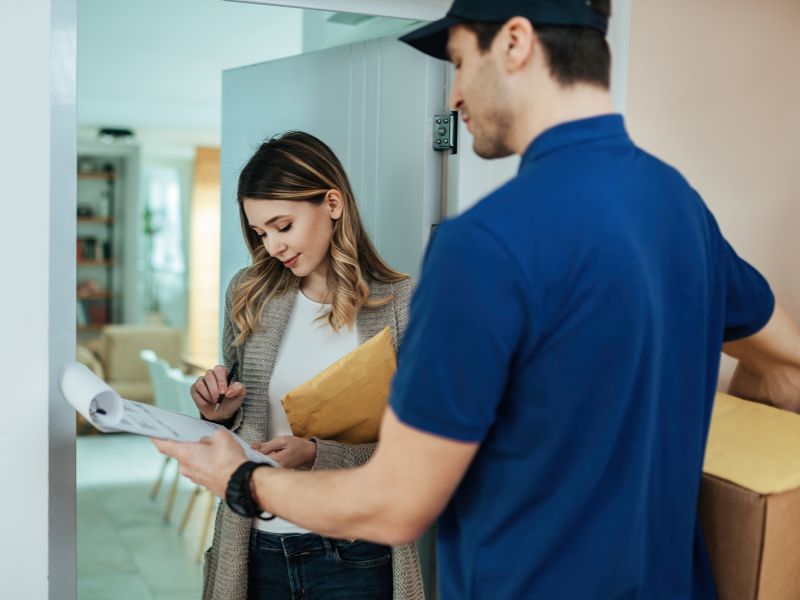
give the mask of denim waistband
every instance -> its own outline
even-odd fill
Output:
[[[275,534],[251,528],[251,544],[255,545],[261,550],[271,550],[280,552],[289,557],[298,554],[319,551],[329,554],[333,554],[336,543],[341,541],[324,537],[314,533],[298,534]]]

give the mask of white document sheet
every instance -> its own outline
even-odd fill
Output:
[[[85,419],[102,432],[127,432],[167,440],[197,442],[203,437],[210,437],[217,431],[225,428],[218,424],[150,405],[121,398],[114,390],[90,371],[85,365],[78,363],[66,363],[62,369],[59,378],[59,385],[63,396]],[[232,433],[233,437],[243,448],[249,460],[279,467],[278,463],[255,450],[237,435]]]

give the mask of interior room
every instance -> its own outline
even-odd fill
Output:
[[[223,204],[235,209],[235,192],[220,193],[220,149],[223,115],[222,84],[226,71],[386,36],[397,36],[419,21],[336,12],[212,1],[198,3],[112,3],[89,0],[78,3],[77,312],[77,358],[126,398],[190,414],[195,412],[188,389],[195,378],[218,363],[219,331],[220,261],[242,263],[238,222],[221,253],[220,225]],[[102,435],[79,416],[77,446],[77,552],[78,598],[192,598],[200,596],[203,552],[210,542],[216,499],[178,475],[175,461],[165,461],[145,438],[127,434]],[[272,134],[298,127],[299,111],[293,106],[297,119],[288,114],[253,132],[251,145]],[[289,83],[267,75],[263,81],[272,88]],[[272,109],[263,103],[254,108],[253,118]],[[242,165],[240,158],[225,175],[235,175]]]
[[[472,134],[447,105],[456,74],[452,66],[407,49],[396,38],[445,14],[449,0],[322,1],[216,0],[38,0],[26,6],[0,9],[0,42],[1,53],[22,58],[0,71],[10,87],[28,90],[25,99],[0,98],[0,123],[12,142],[0,143],[9,174],[2,244],[9,288],[32,293],[4,293],[5,364],[43,365],[44,377],[24,389],[19,423],[0,425],[0,469],[16,491],[0,501],[3,539],[26,539],[19,552],[0,552],[0,597],[40,600],[188,600],[202,597],[204,555],[211,541],[219,498],[191,481],[143,435],[101,432],[64,401],[59,388],[60,366],[75,359],[126,399],[197,417],[189,386],[222,361],[222,311],[228,282],[252,260],[243,236],[236,193],[241,169],[261,142],[282,131],[305,130],[325,140],[340,158],[350,178],[365,227],[380,254],[396,269],[416,279],[433,231],[518,174],[519,156],[487,161],[475,154]],[[611,96],[634,142],[678,169],[703,198],[730,244],[769,281],[772,291],[794,321],[800,320],[800,240],[800,173],[793,163],[800,134],[800,80],[793,75],[800,53],[800,5],[790,0],[711,2],[615,2],[608,37],[612,56]],[[735,404],[727,394],[738,361],[723,354],[699,507],[719,597],[731,600],[800,598],[800,463],[795,454],[800,415],[755,403]],[[434,527],[416,541],[426,598],[440,598]],[[11,199],[30,197],[28,208]]]

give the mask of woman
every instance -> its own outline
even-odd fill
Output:
[[[338,159],[324,143],[307,133],[291,132],[264,142],[242,171],[237,192],[243,233],[252,257],[252,265],[233,276],[226,294],[223,351],[225,366],[218,366],[194,383],[191,393],[204,418],[223,423],[287,468],[330,469],[353,467],[368,461],[375,444],[348,445],[326,440],[294,438],[279,400],[287,393],[385,328],[390,326],[396,347],[404,334],[413,284],[409,278],[389,268],[378,255],[363,228],[349,181]],[[203,599],[210,600],[278,599],[300,597],[343,599],[423,598],[419,561],[413,544],[391,548],[366,542],[327,539],[280,519],[251,521],[231,512],[223,501],[218,510],[212,547],[206,553]],[[235,363],[238,367],[235,381],[228,386],[226,376]]]

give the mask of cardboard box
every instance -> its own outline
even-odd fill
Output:
[[[708,441],[699,504],[699,515],[710,557],[720,600],[800,600],[800,415],[721,394],[717,394]]]

